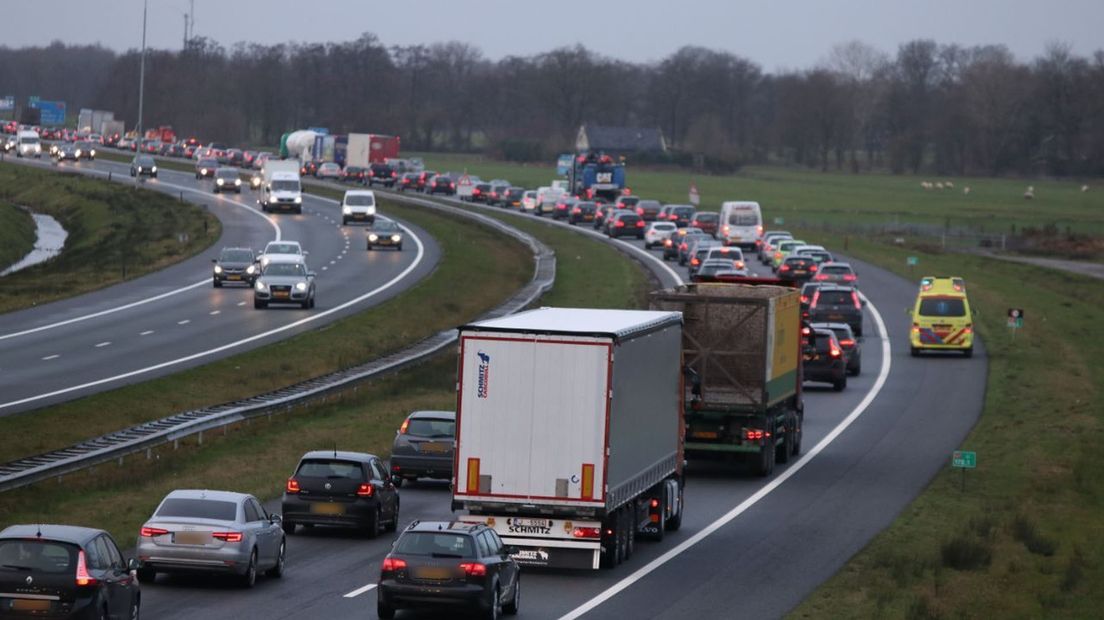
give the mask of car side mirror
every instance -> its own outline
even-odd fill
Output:
[[[269,515],[269,521],[272,523],[281,523],[282,521],[282,516],[278,514],[272,513],[270,514]]]
[[[137,559],[132,557],[128,560],[127,565],[127,569],[130,571],[137,571],[139,568],[139,564]]]
[[[309,251],[302,251],[302,254],[305,256],[309,255]]]

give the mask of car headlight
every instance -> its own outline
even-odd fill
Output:
[[[236,186],[240,186],[241,185],[241,181],[239,177],[238,179],[235,179],[235,184]]]
[[[214,273],[218,274],[222,273],[223,269],[219,265],[215,265],[214,268]]]
[[[342,214],[347,215],[352,213],[352,209],[348,206],[344,206],[342,209]]]
[[[296,196],[294,202],[297,204],[301,204],[302,202],[302,197],[300,196]]]
[[[270,259],[267,257],[263,257],[261,260],[262,266],[267,266],[268,263],[269,265]]]
[[[97,150],[93,149],[89,151],[90,156],[94,157],[96,155],[96,151]]]
[[[219,185],[220,186],[224,184],[224,180],[220,178],[216,180],[217,185]]]
[[[391,240],[394,242],[397,242],[401,240],[401,236],[397,234],[391,236]]]
[[[151,172],[154,173],[158,172],[157,171],[157,167],[156,166],[152,166],[151,168]]]
[[[256,268],[255,265],[249,265],[246,269],[246,273],[251,274],[255,273]]]
[[[374,242],[378,240],[378,235],[374,234],[369,234],[367,239],[371,242]]]
[[[367,208],[367,213],[370,214],[375,214],[376,210],[375,206],[371,206]]]
[[[255,284],[255,290],[259,291],[263,291],[267,288],[264,282],[258,280]]]
[[[201,168],[200,170],[200,174],[202,175],[206,175],[208,172],[209,171],[205,168]]]
[[[301,291],[305,291],[308,285],[304,282],[298,282],[295,286],[296,290]]]
[[[75,154],[77,157],[81,156],[82,151],[79,149],[78,148],[75,152]]]

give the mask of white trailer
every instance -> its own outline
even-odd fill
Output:
[[[468,512],[460,520],[487,523],[518,550],[518,563],[534,566],[589,569],[615,565],[632,554],[637,537],[656,539],[681,525],[683,488],[683,446],[681,344],[681,313],[674,312],[543,308],[461,327],[452,508]]]

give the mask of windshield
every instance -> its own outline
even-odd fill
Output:
[[[136,162],[138,165],[145,166],[153,166],[155,163],[152,157],[148,157],[137,158]]]
[[[231,180],[237,178],[237,172],[233,170],[220,170],[216,173],[218,178],[223,179],[227,179]]]
[[[759,217],[756,213],[748,211],[750,212],[733,212],[729,214],[728,223],[735,226],[757,226],[759,223]]]
[[[300,183],[295,180],[274,180],[271,184],[272,191],[300,192]]]
[[[0,540],[0,569],[12,569],[43,573],[59,574],[70,573],[74,570],[74,559],[76,549],[70,545],[53,541],[21,539]]]
[[[274,243],[268,245],[265,250],[265,254],[300,254],[300,250],[299,245],[283,243]]]
[[[270,263],[264,272],[264,276],[283,276],[288,277],[301,276],[305,276],[306,272],[304,266],[300,263]]]
[[[966,315],[965,304],[964,300],[960,298],[944,297],[929,297],[921,300],[919,314],[923,316],[950,317],[962,317]]]
[[[19,141],[23,144],[35,144],[39,142],[39,139],[36,137],[24,137]]]
[[[454,437],[455,421],[445,419],[411,418],[407,428],[406,434],[419,437],[440,438]]]
[[[194,518],[199,518],[229,521],[236,521],[237,507],[236,502],[193,498],[169,498],[164,501],[154,516],[161,517]]]
[[[471,538],[465,535],[441,532],[408,532],[399,539],[395,546],[395,553],[402,555],[412,555],[431,556],[435,554],[440,555],[458,557],[470,557],[474,555],[474,549]]]
[[[349,206],[374,206],[374,195],[364,194],[351,194],[351,195],[346,196],[345,204]]]
[[[199,165],[200,167],[211,168],[217,166],[217,161],[210,159],[203,159],[205,160],[200,160]]]
[[[229,262],[253,262],[253,257],[252,253],[246,250],[226,250],[221,253],[220,261]]]
[[[295,476],[318,478],[359,480],[363,479],[363,471],[360,464],[352,461],[332,460],[307,460],[302,462]]]
[[[400,228],[395,222],[387,220],[378,220],[374,225],[372,229],[375,232],[385,232],[389,233],[394,232],[399,232]]]

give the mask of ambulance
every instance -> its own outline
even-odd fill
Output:
[[[912,324],[910,332],[910,347],[912,356],[919,356],[922,351],[957,351],[968,357],[972,356],[974,335],[973,313],[968,300],[964,280],[960,277],[945,277],[927,276],[921,279],[919,292],[912,311]]]

